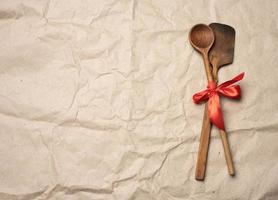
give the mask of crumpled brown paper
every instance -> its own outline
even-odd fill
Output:
[[[237,1],[227,0],[223,1],[143,0],[96,0],[92,1],[62,0],[15,0],[0,2],[0,33],[1,39],[0,62],[0,135],[0,200],[89,200],[129,200],[240,199],[265,200],[278,199],[278,144],[278,95],[277,91],[278,77],[277,55],[278,37],[277,11],[278,4],[277,0],[261,1]],[[188,41],[188,31],[195,24],[217,22],[232,25],[236,30],[235,60],[233,64],[220,70],[220,82],[227,80],[244,71],[246,75],[241,84],[243,96],[240,102],[222,98],[223,110],[237,174],[233,179],[228,175],[221,142],[217,130],[213,128],[205,182],[195,182],[194,175],[204,105],[197,106],[192,103],[192,94],[206,87],[206,80],[201,57],[193,50]]]

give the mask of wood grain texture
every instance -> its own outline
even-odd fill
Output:
[[[231,27],[227,25],[215,23],[209,25],[213,31],[215,37],[214,39],[214,43],[209,52],[209,59],[212,66],[212,72],[213,70],[212,78],[218,83],[218,71],[222,66],[233,63],[234,52],[235,36],[235,30]],[[207,104],[206,103],[204,114],[200,139],[198,154],[195,176],[196,180],[200,180],[200,181],[204,180],[205,176],[207,159],[209,148],[209,143],[211,132],[211,123],[208,116]],[[235,173],[231,152],[228,141],[228,137],[226,132],[220,129],[220,135],[223,146],[225,158],[227,163],[228,173],[233,176]]]

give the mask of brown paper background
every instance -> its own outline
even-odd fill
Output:
[[[0,3],[0,109],[0,200],[7,200],[160,200],[231,199],[273,200],[278,199],[278,144],[278,94],[277,90],[278,76],[278,26],[277,17],[278,1],[274,0],[206,1],[168,0],[81,0],[24,0],[2,1]],[[194,174],[204,105],[197,106],[193,104],[191,98],[194,93],[206,87],[206,80],[201,57],[193,50],[188,41],[188,31],[195,24],[217,22],[229,24],[236,29],[235,59],[233,64],[220,70],[220,82],[227,80],[243,71],[247,74],[241,83],[243,98],[239,101],[223,99],[222,104],[237,175],[233,178],[228,176],[221,142],[217,130],[213,129],[208,161],[207,175],[204,183],[195,181]]]

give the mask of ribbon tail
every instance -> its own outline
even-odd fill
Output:
[[[231,85],[243,79],[245,74],[244,72],[242,73],[241,73],[232,79],[223,83],[218,86],[218,88],[226,87]]]
[[[224,121],[220,105],[220,99],[218,94],[216,93],[210,97],[208,101],[208,114],[211,122],[217,127],[222,130],[225,130]]]

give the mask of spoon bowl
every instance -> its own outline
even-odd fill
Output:
[[[214,34],[211,28],[208,26],[204,24],[198,24],[193,27],[192,28],[189,34],[189,39],[192,46],[200,52],[203,53],[207,53],[213,44],[214,42]]]
[[[202,54],[204,62],[206,74],[208,81],[213,81],[212,73],[211,72],[209,60],[208,55],[208,53],[210,49],[214,42],[214,34],[212,30],[208,25],[202,24],[198,24],[194,26],[193,26],[189,33],[189,40],[192,46],[198,51]]]

